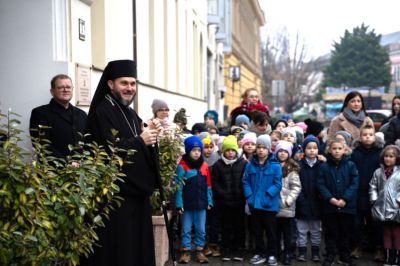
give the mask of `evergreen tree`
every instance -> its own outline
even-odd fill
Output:
[[[389,55],[387,51],[380,45],[381,35],[376,35],[373,30],[368,32],[368,27],[363,24],[361,26],[354,28],[351,34],[347,29],[344,35],[341,39],[340,43],[334,42],[331,58],[331,62],[324,72],[324,86],[340,87],[344,86],[351,87],[359,87],[366,86],[372,88],[382,86],[389,87],[391,80]]]

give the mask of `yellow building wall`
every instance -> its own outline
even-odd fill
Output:
[[[262,80],[257,77],[255,73],[251,72],[247,67],[240,63],[239,59],[235,55],[231,54],[226,54],[224,58],[224,83],[226,87],[226,91],[224,99],[224,104],[228,106],[228,119],[230,113],[235,107],[239,106],[242,100],[241,96],[244,91],[249,88],[256,88],[261,96]],[[229,76],[229,66],[240,66],[240,80],[233,84]]]

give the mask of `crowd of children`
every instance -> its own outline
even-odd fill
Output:
[[[177,167],[175,179],[179,186],[175,196],[175,208],[180,217],[180,263],[188,263],[193,253],[199,263],[208,263],[207,256],[220,257],[222,261],[243,261],[244,252],[254,251],[249,263],[256,264],[278,265],[278,259],[285,265],[291,265],[293,258],[302,263],[309,260],[328,266],[336,262],[343,265],[355,265],[356,260],[363,255],[362,251],[374,251],[374,260],[382,262],[386,265],[400,265],[400,148],[393,145],[384,146],[381,138],[376,137],[374,126],[361,127],[359,139],[354,140],[347,131],[337,131],[332,138],[325,141],[323,124],[309,119],[302,123],[296,123],[290,119],[278,120],[272,127],[270,118],[266,112],[253,111],[252,118],[242,114],[236,116],[229,131],[224,137],[218,126],[218,113],[210,110],[204,114],[204,121],[194,125],[191,134],[184,139],[185,152]],[[320,250],[322,240],[326,250]]]

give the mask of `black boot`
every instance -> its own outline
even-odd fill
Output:
[[[297,261],[301,262],[305,262],[307,259],[307,247],[298,247],[298,254]]]
[[[388,249],[384,249],[384,261],[383,266],[391,266],[392,264],[392,256],[393,258],[392,253],[393,253],[392,250]]]
[[[283,264],[286,265],[291,265],[292,256],[290,251],[286,251],[285,249],[283,257]]]
[[[400,265],[400,254],[399,250],[391,250],[392,252],[392,262],[391,260],[392,265]]]
[[[311,247],[312,257],[312,261],[317,262],[319,262],[320,261],[319,246],[313,246]]]

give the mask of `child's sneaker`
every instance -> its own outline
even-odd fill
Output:
[[[350,255],[352,257],[350,258],[358,259],[362,256],[362,252],[360,248],[356,247],[358,248],[353,249]]]
[[[334,264],[334,260],[335,256],[330,254],[326,256],[324,261],[322,265],[325,266],[332,266]]]
[[[231,261],[231,255],[229,251],[230,250],[223,249],[222,251],[221,260],[225,262],[227,261]]]
[[[188,250],[183,250],[181,256],[179,260],[179,263],[185,264],[189,263],[191,259],[190,255],[190,251]]]
[[[210,246],[211,245],[206,244],[203,249],[204,255],[208,256],[211,255],[212,255],[212,250]]]
[[[312,252],[311,258],[313,260],[311,261],[318,262],[320,261],[319,248],[318,246],[312,246],[311,250]]]
[[[208,258],[204,255],[203,250],[196,250],[196,261],[202,264],[204,263],[208,263],[209,262]]]
[[[277,258],[274,256],[269,256],[267,264],[273,266],[278,265]]]
[[[266,257],[265,257],[262,255],[257,254],[253,256],[250,260],[250,264],[251,264],[255,265],[264,263],[266,261]]]
[[[355,266],[355,262],[354,264],[351,258],[339,258],[337,262],[338,264],[346,266]]]
[[[217,257],[221,256],[221,254],[219,246],[216,244],[209,244],[209,248],[212,252],[212,257]]]
[[[242,254],[238,253],[235,253],[235,256],[234,254],[232,259],[235,261],[243,261],[244,258]]]
[[[307,260],[307,247],[298,247],[298,254],[297,261],[302,262],[306,262]]]

